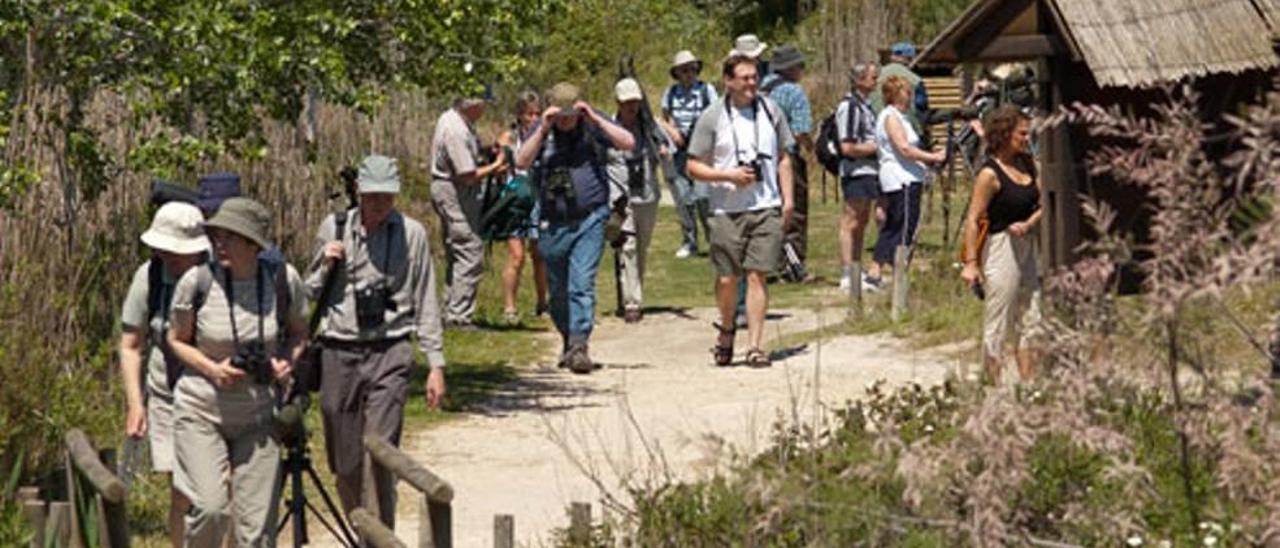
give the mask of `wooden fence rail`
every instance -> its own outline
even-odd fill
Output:
[[[382,467],[408,483],[421,494],[420,515],[419,548],[452,548],[452,516],[451,505],[454,495],[453,489],[449,484],[414,461],[407,455],[383,439],[368,434],[363,440],[370,464]],[[363,504],[377,506],[377,496],[368,493]],[[373,488],[371,478],[366,473],[367,493]],[[378,515],[377,508],[366,508],[372,516]]]

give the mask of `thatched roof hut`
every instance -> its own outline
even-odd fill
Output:
[[[979,0],[943,32],[920,56],[921,63],[949,64],[1042,56],[1046,53],[1064,53],[1087,66],[1100,86],[1142,87],[1217,73],[1238,73],[1245,70],[1274,68],[1280,62],[1271,45],[1280,22],[1280,0]],[[1056,28],[1053,34],[1038,32],[1036,22],[1043,17],[1049,18]],[[983,34],[995,38],[980,50],[975,43]]]
[[[1202,112],[1209,121],[1270,89],[1280,69],[1277,42],[1280,38],[1280,0],[977,0],[933,41],[916,60],[917,65],[935,66],[1027,60],[1038,64],[1040,107],[1047,112],[1074,102],[1120,105],[1142,113],[1152,102],[1163,100],[1164,85],[1185,82],[1202,91]],[[1091,177],[1083,163],[1093,143],[1077,129],[1056,127],[1041,138],[1041,158],[1046,214],[1044,249],[1050,266],[1071,261],[1081,234],[1079,196],[1085,193],[1111,203],[1131,225],[1124,227],[1141,240],[1146,232],[1145,197],[1108,180]]]

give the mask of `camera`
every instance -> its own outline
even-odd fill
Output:
[[[375,329],[383,325],[385,321],[385,315],[388,310],[397,311],[397,306],[391,297],[391,291],[384,285],[366,287],[355,292],[357,319],[359,330],[366,330]]]
[[[645,167],[643,158],[637,158],[626,160],[627,174],[627,183],[629,191],[633,194],[642,194],[645,184]]]
[[[754,158],[748,161],[739,160],[738,165],[753,170],[756,182],[762,182],[764,175],[764,165],[766,160],[770,159],[769,155],[761,154],[757,154]]]
[[[245,346],[238,348],[235,354],[231,358],[231,365],[237,369],[244,371],[257,384],[263,385],[271,383],[272,377],[272,369],[261,341],[253,341]]]
[[[574,200],[576,195],[568,167],[556,167],[549,170],[546,179],[546,189],[548,193],[562,197],[567,201]]]

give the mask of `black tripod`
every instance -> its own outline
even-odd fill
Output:
[[[297,547],[306,546],[309,542],[306,519],[308,510],[330,532],[340,545],[346,548],[356,548],[359,543],[343,515],[336,506],[320,480],[312,464],[305,431],[300,431],[294,436],[288,436],[285,440],[286,454],[283,460],[284,474],[281,475],[276,487],[276,492],[282,493],[286,480],[290,485],[290,496],[286,504],[287,508],[277,528],[277,537],[292,517],[293,546]],[[320,495],[334,524],[325,519],[325,515],[307,500],[304,487],[304,475],[310,477],[312,484]]]

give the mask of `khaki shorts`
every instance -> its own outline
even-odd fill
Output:
[[[174,416],[174,402],[172,398],[159,395],[149,391],[146,405],[147,421],[147,432],[153,472],[168,473],[173,472],[175,457],[173,422]]]
[[[770,272],[775,270],[780,261],[783,237],[781,208],[771,208],[760,210],[712,215],[708,220],[711,260],[718,276],[740,276],[745,271]]]

